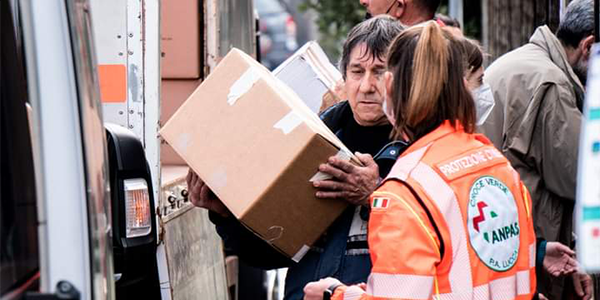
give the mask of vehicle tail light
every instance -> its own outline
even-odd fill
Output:
[[[144,179],[139,178],[135,179],[124,180],[126,221],[126,237],[131,238],[148,235],[151,231],[151,215],[150,200],[147,182]]]
[[[287,36],[285,44],[287,50],[292,52],[296,50],[298,46],[296,38],[296,31],[297,27],[295,22],[291,16],[288,16],[288,17],[286,21],[286,30]]]
[[[291,36],[296,37],[296,33],[297,27],[296,29],[296,24],[292,16],[288,16],[288,17],[286,20],[286,32],[288,36]]]

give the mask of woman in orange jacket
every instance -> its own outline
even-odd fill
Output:
[[[405,30],[393,41],[388,54],[388,70],[383,79],[387,91],[386,114],[394,127],[393,138],[409,140],[411,145],[398,159],[390,172],[370,199],[371,206],[368,233],[368,240],[373,267],[367,283],[362,285],[347,286],[330,277],[305,286],[305,299],[531,299],[536,287],[535,270],[535,235],[533,229],[529,196],[517,173],[502,154],[483,136],[474,133],[476,119],[474,102],[464,79],[464,52],[460,41],[440,28],[435,22],[428,22]]]

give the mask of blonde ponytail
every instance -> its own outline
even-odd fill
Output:
[[[429,118],[429,116],[439,105],[440,95],[444,86],[448,79],[448,44],[447,40],[444,36],[442,30],[437,23],[432,21],[424,24],[422,31],[416,46],[413,62],[413,77],[406,109],[411,112],[407,116],[406,124],[410,126],[414,126]]]
[[[427,134],[448,120],[453,127],[459,125],[468,133],[473,133],[475,124],[475,110],[474,101],[464,82],[465,58],[465,49],[461,42],[451,34],[442,30],[438,24],[432,21],[420,25],[414,26],[403,31],[390,46],[387,57],[388,69],[393,75],[391,104],[393,104],[392,110],[396,118],[392,138],[401,139],[406,135],[410,140],[415,140]]]

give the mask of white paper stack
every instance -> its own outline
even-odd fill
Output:
[[[288,85],[291,89],[295,91],[305,103],[313,112],[318,113],[341,100],[335,95],[334,91],[336,84],[342,80],[342,75],[335,66],[331,63],[322,49],[317,42],[313,41],[307,43],[272,72],[276,77]]]

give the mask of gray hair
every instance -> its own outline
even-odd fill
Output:
[[[399,21],[387,15],[380,15],[359,23],[351,29],[345,42],[343,48],[342,55],[339,66],[344,79],[346,79],[346,72],[350,59],[350,54],[355,47],[363,43],[366,43],[367,51],[364,55],[370,55],[373,59],[377,58],[383,61],[387,54],[387,49],[393,40],[404,28]]]
[[[582,39],[594,33],[594,5],[593,0],[573,0],[568,6],[564,15],[563,16],[556,34],[557,38],[563,42],[567,46],[577,48]]]

